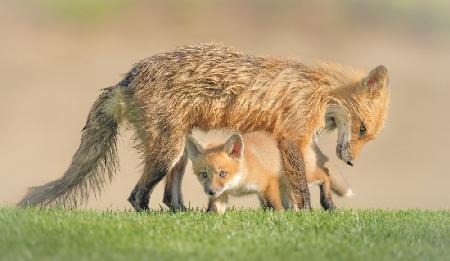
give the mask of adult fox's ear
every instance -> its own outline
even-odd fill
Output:
[[[185,144],[188,154],[188,156],[191,160],[197,157],[203,153],[203,147],[197,142],[193,136],[189,135],[187,135],[186,140],[186,146]]]
[[[362,87],[368,90],[371,94],[375,94],[383,89],[388,87],[388,85],[389,79],[387,70],[385,66],[381,65],[380,65],[375,68],[371,70],[367,77],[365,77],[362,81]]]
[[[242,136],[239,134],[235,134],[231,136],[224,145],[224,151],[231,157],[236,158],[240,158],[243,156],[244,144]]]

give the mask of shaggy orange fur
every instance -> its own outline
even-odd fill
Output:
[[[244,133],[259,130],[268,131],[280,144],[280,152],[297,200],[306,207],[310,207],[309,193],[301,157],[316,135],[322,130],[338,128],[337,156],[351,165],[362,144],[376,136],[382,127],[387,111],[389,96],[387,70],[381,65],[365,76],[337,65],[327,64],[309,67],[296,61],[260,57],[242,54],[231,48],[213,44],[203,44],[181,48],[153,56],[137,63],[119,84],[109,89],[91,110],[78,153],[74,157],[71,166],[57,184],[51,183],[35,188],[21,201],[21,205],[49,204],[65,195],[101,187],[94,178],[102,172],[105,155],[114,156],[114,135],[119,123],[125,118],[135,129],[139,147],[144,154],[144,173],[128,199],[136,210],[148,209],[149,195],[153,188],[171,169],[183,152],[185,136],[195,127],[205,130],[227,128]]]

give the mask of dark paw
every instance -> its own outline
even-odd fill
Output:
[[[171,206],[171,210],[176,211],[174,212],[179,211],[183,212],[188,210],[187,209],[183,204],[182,204],[180,204],[176,206]]]
[[[331,211],[335,209],[335,208],[334,204],[332,200],[324,199],[320,201],[321,205],[322,206],[324,210]]]
[[[131,193],[128,199],[128,200],[136,211],[141,212],[139,211],[144,211],[149,209],[149,195],[148,191],[140,189],[136,187]]]
[[[172,197],[170,193],[164,193],[163,200],[163,202],[167,207],[172,208],[172,204],[171,197]]]
[[[171,198],[172,198],[172,195],[168,193],[165,193],[163,199],[163,203],[173,211],[186,211],[187,209],[182,202],[173,202]]]

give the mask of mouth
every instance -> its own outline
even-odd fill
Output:
[[[339,144],[338,144],[336,148],[336,153],[338,158],[343,161],[350,166],[354,166],[354,161],[349,151],[349,147],[348,144],[343,145]]]

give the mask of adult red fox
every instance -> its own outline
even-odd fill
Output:
[[[120,124],[125,120],[135,127],[137,146],[142,151],[144,159],[144,172],[128,199],[136,210],[148,209],[149,195],[153,188],[175,165],[175,169],[183,166],[186,159],[182,157],[186,135],[195,127],[205,130],[227,128],[244,133],[260,130],[268,131],[279,144],[285,170],[298,204],[310,209],[310,198],[301,155],[308,150],[313,139],[322,131],[338,128],[337,156],[352,166],[363,144],[375,138],[383,127],[389,103],[388,76],[385,66],[379,66],[366,74],[333,64],[322,64],[310,67],[293,60],[272,59],[243,54],[231,48],[213,44],[202,44],[177,49],[173,51],[152,56],[137,63],[117,85],[105,89],[92,107],[82,134],[81,143],[68,169],[61,178],[41,186],[32,188],[18,205],[47,205],[55,202],[70,205],[85,200],[92,189],[100,190],[106,181],[111,178],[117,166],[116,151],[116,135]]]
[[[202,184],[205,192],[210,198],[208,210],[215,210],[223,213],[229,196],[239,196],[254,193],[258,194],[262,207],[272,207],[278,210],[297,207],[291,194],[292,189],[285,175],[277,143],[268,133],[260,131],[243,134],[243,136],[224,130],[206,132],[196,131],[189,135],[186,142],[186,151],[193,164],[194,173]],[[306,176],[309,186],[320,185],[320,204],[326,210],[334,209],[334,204],[332,200],[332,191],[341,196],[352,196],[352,191],[349,185],[341,174],[329,161],[316,145],[312,144],[310,149],[303,158],[305,164]],[[182,198],[181,189],[181,181],[184,171],[177,175],[174,171],[167,175],[163,202],[174,210],[181,210],[185,209]]]

